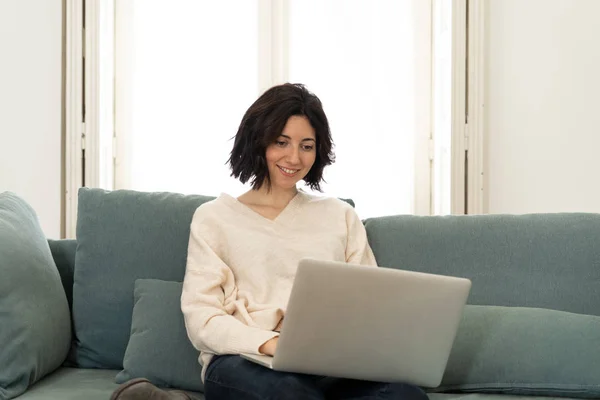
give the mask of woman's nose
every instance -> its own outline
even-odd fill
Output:
[[[299,150],[296,148],[294,148],[292,147],[287,156],[288,160],[291,164],[299,164],[300,160],[299,154]]]

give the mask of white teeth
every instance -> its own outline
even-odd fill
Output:
[[[293,174],[297,172],[299,170],[293,170],[285,168],[278,166],[278,167],[286,173],[289,174]]]

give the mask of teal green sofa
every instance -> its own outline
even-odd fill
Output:
[[[473,285],[441,387],[427,389],[432,400],[485,399],[600,398],[600,214],[553,214],[419,217],[404,215],[368,219],[364,221],[370,243],[380,266],[471,278]],[[60,367],[35,382],[18,398],[24,400],[108,399],[118,382],[144,375],[162,386],[184,388],[198,400],[204,398],[197,374],[196,353],[186,340],[177,306],[177,296],[184,273],[189,226],[194,210],[211,196],[187,196],[171,193],[143,193],[131,191],[107,191],[83,188],[79,194],[77,240],[48,240],[48,245],[59,274],[71,317],[72,341]]]

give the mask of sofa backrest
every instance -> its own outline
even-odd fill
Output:
[[[585,314],[600,315],[600,214],[568,213],[553,214],[458,216],[421,217],[417,216],[394,216],[368,219],[364,221],[370,243],[380,266],[470,278],[473,284],[468,303],[478,305],[521,306],[553,309]]]
[[[538,307],[595,315],[600,315],[600,214],[566,214],[539,214],[512,216],[504,215],[426,217],[408,216],[392,216],[364,220],[370,243],[380,266],[465,277],[473,281],[469,304]],[[49,240],[50,248],[60,273],[70,307],[72,303],[73,275],[77,242],[73,240]]]

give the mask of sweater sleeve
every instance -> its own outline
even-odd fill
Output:
[[[188,255],[181,299],[181,307],[189,340],[197,350],[217,354],[239,354],[243,353],[260,354],[258,348],[270,339],[279,336],[277,332],[249,326],[228,313],[225,308],[226,301],[235,301],[236,294],[234,276],[231,270],[209,245],[202,236],[202,222],[195,215],[192,223],[188,248]]]
[[[377,262],[368,241],[365,227],[357,214],[353,208],[349,207],[346,212],[347,237],[346,254],[345,253],[347,263],[359,264],[369,266],[377,266]]]

